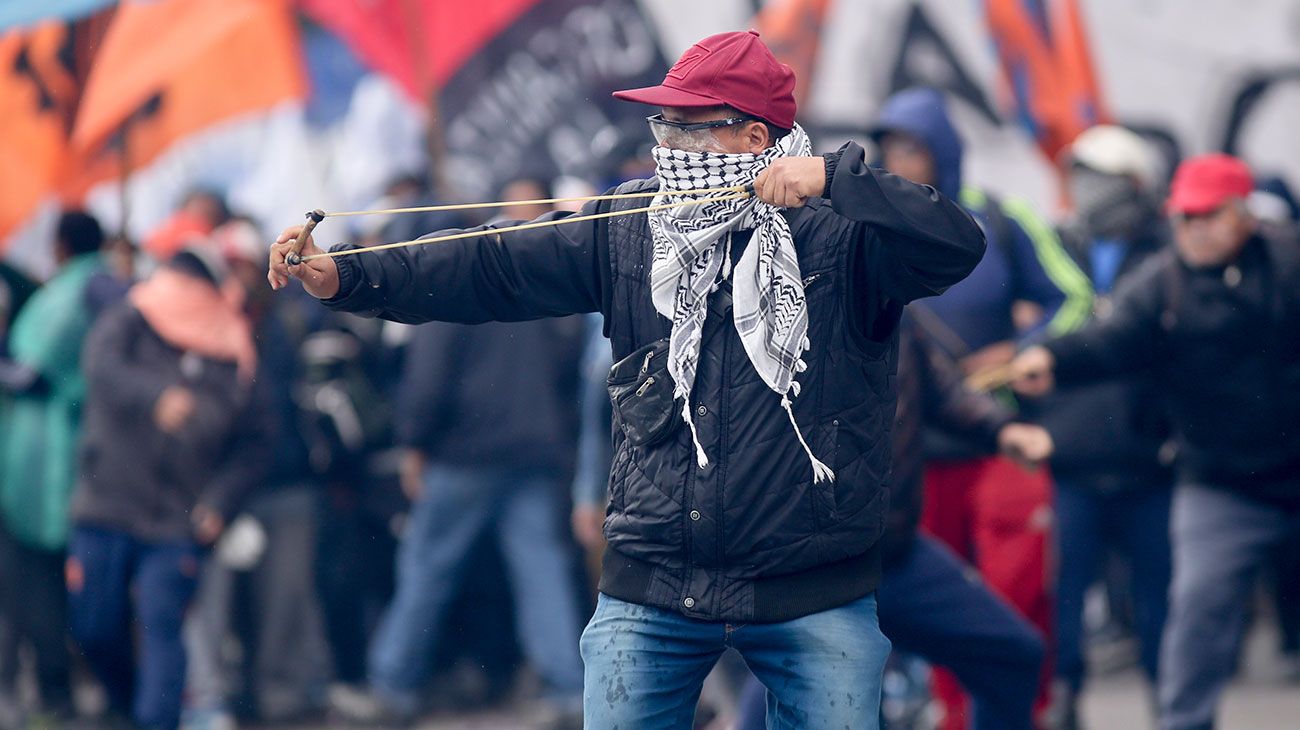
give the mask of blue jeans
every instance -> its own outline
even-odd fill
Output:
[[[178,726],[184,685],[186,657],[182,641],[182,619],[196,588],[199,565],[199,550],[193,543],[151,544],[138,541],[128,534],[100,528],[75,527],[68,547],[74,578],[69,584],[70,629],[92,670],[104,685],[112,708],[129,716],[142,728],[174,729]],[[138,664],[132,632],[133,620],[140,628]]]
[[[396,560],[396,592],[377,629],[370,648],[368,673],[372,688],[392,710],[406,715],[417,711],[419,693],[426,682],[442,624],[476,540],[486,530],[494,530],[506,564],[516,607],[516,630],[525,654],[544,681],[555,701],[576,703],[582,691],[583,672],[578,650],[578,590],[564,530],[568,522],[562,512],[562,488],[552,479],[509,470],[456,468],[434,465],[425,470],[423,497],[413,505]]]
[[[785,622],[766,624],[735,624],[694,620],[670,611],[629,603],[602,594],[580,643],[585,664],[584,726],[593,729],[674,730],[691,727],[703,681],[725,649],[735,648],[768,691],[766,716],[769,728],[846,728],[870,730],[878,729],[882,672],[891,646],[878,627],[875,595],[826,611]]]
[[[1056,494],[1057,505],[1059,566],[1056,610],[1057,622],[1058,658],[1056,673],[1076,693],[1081,689],[1086,672],[1083,648],[1083,605],[1086,591],[1097,580],[1108,546],[1118,547],[1131,566],[1136,630],[1141,646],[1141,661],[1148,678],[1155,684],[1161,635],[1166,619],[1172,558],[1168,530],[1173,489],[1160,486],[1111,494],[1104,494],[1058,479]]]
[[[1218,701],[1234,672],[1259,570],[1270,560],[1277,545],[1300,529],[1300,516],[1225,490],[1196,485],[1179,485],[1174,494],[1171,532],[1174,554],[1170,608],[1161,651],[1158,691],[1161,730],[1207,730],[1213,727]]]

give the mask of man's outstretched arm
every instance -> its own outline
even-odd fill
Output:
[[[1012,385],[1019,392],[1032,396],[1043,395],[1058,384],[1073,385],[1090,383],[1148,370],[1158,362],[1166,334],[1161,323],[1166,294],[1162,283],[1167,276],[1166,267],[1180,266],[1171,253],[1150,257],[1135,271],[1123,278],[1115,289],[1113,308],[1108,316],[1091,320],[1081,329],[1025,350],[1011,364]]]
[[[453,322],[515,321],[604,310],[608,265],[607,242],[597,240],[599,220],[578,222],[510,233],[492,233],[493,225],[469,230],[484,231],[484,235],[453,241],[310,260],[291,268],[284,260],[301,228],[287,228],[271,248],[268,281],[276,289],[286,286],[291,277],[301,279],[306,290],[332,309],[410,323],[438,320]],[[553,212],[537,219],[543,221],[596,212],[594,202],[577,214]],[[323,253],[310,238],[301,254],[306,257]],[[451,230],[435,232],[432,236],[463,232]],[[343,244],[333,250],[354,248]]]

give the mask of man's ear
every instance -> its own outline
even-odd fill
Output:
[[[759,121],[753,121],[746,124],[742,129],[741,133],[748,152],[758,155],[771,146],[772,142],[766,125]]]

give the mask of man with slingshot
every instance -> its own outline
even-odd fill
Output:
[[[586,728],[689,728],[703,679],[724,649],[736,648],[769,691],[769,727],[878,727],[881,673],[890,645],[878,629],[874,592],[880,573],[879,541],[886,512],[898,320],[906,302],[940,293],[969,273],[984,252],[983,233],[965,212],[933,189],[867,167],[862,148],[850,142],[834,153],[813,157],[807,136],[795,122],[794,76],[752,32],[712,35],[686,51],[659,86],[616,92],[616,97],[662,108],[648,120],[655,139],[656,179],[629,182],[572,214],[549,214],[531,223],[446,232],[379,250],[341,247],[324,254],[300,226],[287,229],[271,248],[269,281],[278,289],[296,277],[328,307],[405,322],[518,320],[600,311],[617,361],[610,378],[616,425],[604,562],[597,609],[582,637]]]

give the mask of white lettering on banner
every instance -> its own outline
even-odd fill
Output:
[[[624,81],[654,83],[664,64],[654,39],[635,4],[626,0],[606,0],[572,7],[558,22],[519,32],[532,32],[525,45],[494,65],[490,55],[499,51],[491,46],[468,65],[481,64],[492,70],[466,75],[462,89],[449,89],[443,104],[445,138],[448,149],[447,176],[459,194],[469,198],[491,197],[496,186],[521,171],[538,172],[538,157],[548,157],[554,173],[589,173],[618,146],[622,136],[616,119],[607,111],[615,104],[605,96]],[[448,101],[458,102],[454,109],[447,106]]]

